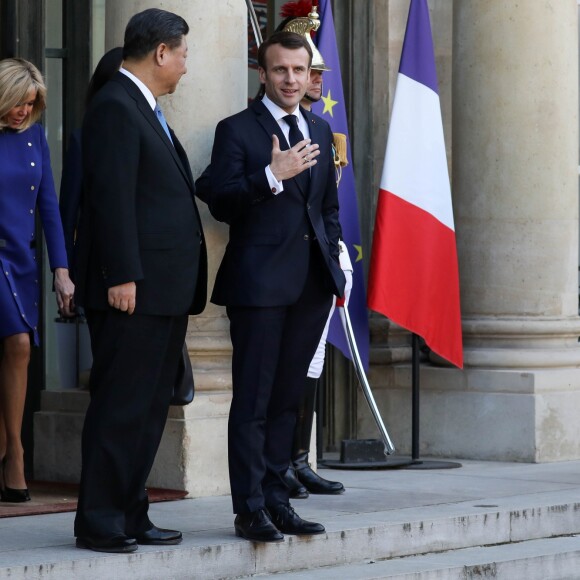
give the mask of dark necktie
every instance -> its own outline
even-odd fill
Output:
[[[291,147],[295,146],[296,144],[304,139],[304,137],[298,126],[298,120],[297,116],[292,114],[293,115],[287,115],[283,118],[290,127],[289,134],[289,142]]]
[[[304,137],[298,126],[298,117],[292,114],[284,116],[283,118],[290,128],[289,133],[289,142],[291,147],[292,147],[304,139]],[[301,186],[304,193],[307,193],[310,179],[310,170],[306,169],[299,174],[295,176],[295,180],[300,183]]]

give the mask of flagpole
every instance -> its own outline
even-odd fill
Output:
[[[411,463],[400,466],[401,469],[449,469],[462,467],[461,463],[446,461],[430,460],[426,461],[420,459],[420,339],[418,334],[412,332],[412,386],[411,435],[412,439],[411,444]]]
[[[418,461],[420,452],[419,450],[420,412],[420,366],[419,343],[419,337],[415,332],[412,335],[412,458],[413,462]]]

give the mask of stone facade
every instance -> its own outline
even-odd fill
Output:
[[[447,144],[452,143],[452,183],[461,283],[465,362],[465,370],[444,368],[436,357],[422,366],[421,447],[422,454],[498,460],[553,461],[577,458],[580,450],[579,430],[573,412],[580,398],[578,286],[578,9],[574,0],[524,5],[515,1],[466,2],[432,4],[435,45],[439,37],[438,24],[447,29],[438,60]],[[388,425],[403,452],[410,450],[410,366],[391,364],[384,358],[389,349],[377,343],[371,383],[379,390]],[[361,407],[361,433],[370,433],[374,427]],[[452,97],[452,119],[445,115]]]
[[[429,0],[453,195],[460,268],[465,356],[465,370],[453,369],[433,357],[421,366],[421,455],[512,461],[559,461],[580,458],[580,433],[575,411],[580,405],[580,364],[578,300],[578,8],[574,0],[523,3],[516,0]],[[154,2],[143,0],[107,1],[107,47],[118,45],[130,14],[154,5],[182,14],[190,24],[188,73],[175,94],[165,99],[164,110],[187,150],[196,176],[208,162],[216,121],[243,108],[246,103],[246,11],[244,2],[203,0]],[[375,0],[361,6],[337,1],[334,7],[351,128],[351,138],[366,258],[369,254],[377,194],[409,0]],[[189,407],[172,409],[162,447],[152,473],[150,485],[186,489],[194,496],[227,494],[227,416],[231,391],[229,325],[223,310],[210,304],[202,316],[191,317],[187,339],[197,385],[196,399]],[[380,316],[371,313],[371,367],[369,378],[386,424],[400,454],[411,452],[411,379],[409,334]],[[79,438],[87,393],[45,392],[36,421],[36,478],[73,481],[77,478]],[[210,256],[210,287],[222,255],[227,232],[201,207]],[[379,436],[361,395],[355,411],[359,439]]]

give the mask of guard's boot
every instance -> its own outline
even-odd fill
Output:
[[[284,476],[284,480],[289,489],[289,497],[295,499],[306,499],[309,495],[308,491],[296,477],[295,469],[292,464],[290,464]]]
[[[340,482],[327,480],[321,477],[311,468],[309,464],[306,464],[306,466],[300,469],[296,469],[296,476],[299,482],[303,484],[310,494],[322,494],[333,495],[342,494],[345,490],[344,485]]]
[[[326,480],[316,474],[310,466],[308,459],[314,416],[318,379],[307,378],[305,393],[297,416],[291,465],[294,469],[296,479],[309,493],[318,494],[339,494],[344,492],[343,483]]]

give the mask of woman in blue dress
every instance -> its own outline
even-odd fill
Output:
[[[62,228],[51,168],[48,148],[42,127],[37,123],[45,106],[46,89],[40,71],[29,62],[19,59],[0,60],[0,497],[3,501],[20,502],[30,500],[24,473],[24,454],[21,438],[22,421],[26,394],[28,366],[32,342],[38,346],[39,303],[40,299],[40,273],[36,258],[35,215],[39,214],[45,236],[51,270],[54,274],[54,287],[59,311],[66,316],[72,315],[74,286],[70,281]]]

